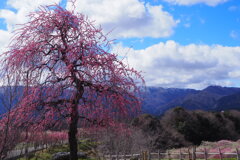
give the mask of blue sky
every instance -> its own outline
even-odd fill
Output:
[[[95,20],[97,25],[101,25],[105,33],[112,31],[109,36],[110,39],[116,39],[112,49],[113,52],[124,58],[124,62],[142,72],[148,86],[174,87],[183,88],[195,88],[200,89],[210,85],[235,86],[240,86],[240,0],[76,0],[76,11],[86,14],[91,19]],[[57,3],[62,5],[71,10],[71,5],[65,0],[40,0],[36,1],[28,0],[1,0],[0,5],[0,53],[4,52],[11,36],[11,32],[16,28],[16,24],[23,23],[27,21],[26,15],[30,12],[36,10],[39,5],[45,5]]]
[[[236,0],[232,0],[222,4],[215,6],[211,6],[201,3],[194,5],[189,6],[183,5],[172,5],[168,3],[158,0],[160,1],[145,1],[145,3],[149,3],[155,5],[163,5],[165,11],[169,12],[176,20],[181,20],[177,26],[174,30],[174,32],[171,36],[162,38],[145,38],[146,40],[144,44],[140,44],[138,43],[132,46],[135,48],[141,49],[156,43],[160,41],[164,42],[168,40],[173,40],[183,45],[186,45],[191,43],[200,44],[206,44],[210,45],[219,44],[229,46],[239,46],[240,44],[240,1]],[[129,39],[124,39],[124,45],[129,46]],[[136,38],[134,42],[137,42]]]

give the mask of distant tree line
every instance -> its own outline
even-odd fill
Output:
[[[240,111],[233,110],[218,112],[210,112],[198,110],[190,111],[181,107],[177,107],[167,111],[162,117],[158,117],[148,114],[142,114],[131,120],[127,120],[123,123],[119,123],[117,127],[109,127],[95,130],[95,132],[88,132],[86,128],[81,128],[87,132],[83,134],[83,139],[84,137],[94,142],[98,142],[96,149],[101,153],[109,155],[139,153],[139,151],[149,151],[153,152],[159,150],[163,152],[168,149],[184,147],[188,147],[196,145],[200,145],[204,141],[210,141],[212,142],[222,140],[228,140],[235,141],[240,139]]]
[[[151,146],[151,150],[158,149],[164,149],[180,147],[184,147],[192,145],[200,145],[204,141],[218,141],[224,139],[235,141],[240,138],[240,111],[234,110],[218,112],[210,112],[198,110],[192,111],[185,110],[185,108],[177,107],[166,112],[163,116],[159,117],[153,117],[152,115],[146,114],[141,115],[132,121],[132,126],[134,126],[136,130],[141,130],[143,135],[146,137],[151,137],[148,146]]]

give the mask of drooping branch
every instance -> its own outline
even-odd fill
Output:
[[[141,91],[141,85],[144,85],[144,80],[140,73],[129,67],[120,60],[116,54],[109,52],[110,44],[106,37],[102,32],[102,29],[95,26],[86,16],[64,9],[59,6],[48,6],[43,7],[29,15],[30,21],[22,25],[15,33],[9,49],[5,54],[4,65],[14,75],[19,75],[19,81],[21,85],[25,87],[24,91],[24,95],[12,111],[14,114],[14,126],[17,128],[23,128],[28,127],[33,130],[44,130],[57,125],[61,125],[61,122],[68,124],[69,128],[69,140],[71,151],[71,159],[76,160],[77,145],[76,140],[78,122],[83,119],[92,124],[99,124],[108,125],[124,116],[131,116],[140,111],[141,103],[138,95]],[[140,86],[135,82],[140,82]]]

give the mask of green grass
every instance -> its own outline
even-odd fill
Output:
[[[96,148],[98,143],[90,141],[91,140],[80,140],[79,144],[78,142],[78,147],[80,151],[87,152],[91,152]]]
[[[29,154],[28,159],[29,160],[51,160],[53,155],[54,154],[58,152],[69,152],[69,146],[65,144],[65,145],[56,146],[50,147],[50,148],[35,152],[36,153]],[[88,140],[81,140],[78,145],[79,151],[81,151],[86,153],[91,157],[95,155],[94,150],[95,149],[97,144]],[[18,160],[27,160],[27,158],[25,157],[21,158]],[[86,158],[88,159],[84,159],[85,160],[95,160],[91,158]],[[78,160],[84,160],[82,159],[80,159]]]
[[[55,153],[60,152],[67,152],[69,151],[68,146],[69,145],[63,145],[59,146],[55,146],[48,148],[50,149],[45,149],[40,151],[34,152],[36,153],[30,153],[29,156],[29,160],[47,160],[52,159],[52,155]],[[22,158],[18,159],[20,160],[26,160],[26,158],[24,157]]]

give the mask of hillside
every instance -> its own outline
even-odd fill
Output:
[[[240,109],[240,88],[226,87],[214,86],[210,86],[202,90],[186,89],[173,88],[151,87],[147,87],[143,95],[143,102],[142,109],[143,113],[148,113],[154,115],[161,115],[168,110],[177,106],[180,106],[186,109],[191,110],[199,110],[197,109],[208,111],[217,111],[233,109]],[[0,114],[6,112],[6,108],[3,106],[9,106],[9,99],[11,96],[11,92],[13,93],[12,98],[13,96],[12,104],[16,104],[19,98],[22,94],[23,87],[20,86],[15,88],[5,87],[0,87]]]
[[[148,88],[144,95],[143,112],[156,115],[160,115],[168,110],[177,106],[180,106],[186,109],[193,110],[199,110],[197,109],[208,111],[215,111],[233,109],[240,109],[239,100],[240,92],[240,88],[214,86],[210,86],[202,90],[186,89],[176,89],[170,88],[166,89],[162,88]],[[230,99],[231,103],[228,103]]]
[[[227,96],[225,96],[219,99],[216,104],[214,109],[219,111],[229,109],[240,109],[240,92]]]
[[[146,88],[146,92],[144,92],[143,99],[144,97],[143,106],[143,112],[151,114],[156,114],[159,107],[161,109],[164,105],[168,104],[176,100],[177,99],[181,99],[186,96],[189,95],[198,93],[198,91],[193,89],[185,89],[171,88],[153,87],[148,87]]]
[[[21,97],[23,93],[23,87],[21,86],[12,87],[8,86],[9,87],[4,86],[6,87],[0,87],[0,114],[5,113],[9,108],[7,107],[12,107],[18,102]]]
[[[191,111],[178,107],[170,110],[165,113],[161,118],[157,118],[153,116],[146,114],[141,115],[132,121],[132,126],[142,130],[145,137],[152,137],[148,139],[150,139],[152,147],[156,149],[160,148],[163,149],[185,147],[195,145],[200,145],[204,141],[209,141],[213,142],[225,139],[235,141],[240,138],[240,111],[232,110],[224,112],[219,112],[195,111]]]

